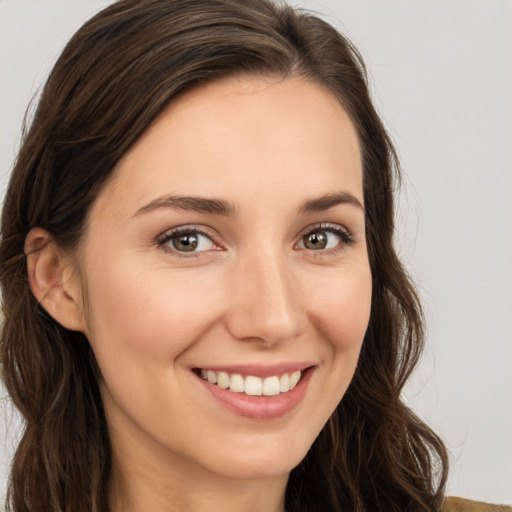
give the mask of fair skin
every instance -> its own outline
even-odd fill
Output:
[[[110,498],[113,511],[195,511],[282,512],[288,474],[302,459],[344,394],[353,376],[370,315],[371,277],[367,254],[360,154],[355,128],[337,100],[322,87],[297,77],[283,80],[240,77],[208,85],[189,92],[172,103],[124,157],[94,203],[77,257],[49,245],[29,256],[29,275],[34,293],[48,312],[66,327],[84,332],[90,341],[103,376],[101,384],[113,450],[114,472]],[[300,370],[300,380],[294,389],[257,397],[220,387],[222,375],[240,375],[249,390],[246,378],[278,385]],[[27,236],[27,252],[43,245],[49,234],[37,228]],[[201,370],[215,374],[218,384],[201,379]]]

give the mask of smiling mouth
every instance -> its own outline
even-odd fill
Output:
[[[239,393],[251,396],[275,396],[286,393],[294,389],[302,378],[304,371],[297,370],[293,372],[261,378],[256,376],[249,375],[245,377],[236,373],[230,374],[226,372],[202,369],[196,369],[195,372],[200,378],[212,384],[235,393]]]

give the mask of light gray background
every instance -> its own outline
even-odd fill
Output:
[[[429,339],[424,360],[406,394],[407,401],[440,432],[451,452],[453,465],[448,488],[449,493],[493,502],[512,503],[512,198],[512,2],[505,0],[306,0],[295,3],[318,11],[348,34],[365,57],[374,86],[374,97],[398,147],[407,176],[402,193],[399,212],[401,253],[419,286],[428,316]],[[111,2],[104,0],[0,0],[0,185],[2,193],[18,146],[23,112],[68,38],[90,15]],[[5,399],[0,402],[0,497],[3,492],[18,421]]]

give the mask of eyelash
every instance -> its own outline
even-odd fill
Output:
[[[175,237],[181,234],[196,234],[201,235],[209,239],[218,248],[215,250],[223,250],[215,240],[216,236],[213,232],[203,227],[189,226],[181,226],[183,227],[174,228],[163,233],[157,237],[157,243],[159,248],[178,257],[188,258],[199,257],[202,252],[209,252],[207,251],[192,251],[190,252],[180,251],[167,245]],[[333,234],[340,238],[340,243],[335,247],[316,251],[312,250],[307,251],[316,257],[320,257],[324,255],[333,254],[344,250],[355,242],[352,233],[346,228],[336,224],[323,223],[309,227],[300,234],[300,243],[308,236],[320,232],[325,232]],[[302,249],[308,250],[304,246]]]
[[[301,243],[307,236],[320,232],[325,232],[333,234],[339,237],[340,241],[335,247],[316,251],[312,250],[308,251],[315,257],[321,257],[327,255],[335,254],[344,250],[345,250],[354,243],[354,238],[352,233],[346,228],[337,224],[325,223],[321,223],[316,225],[308,227],[300,236]]]
[[[172,239],[181,234],[196,234],[201,235],[209,239],[215,246],[219,247],[219,244],[215,240],[215,234],[207,229],[194,226],[184,226],[171,229],[158,236],[157,241],[159,248],[175,256],[186,258],[199,257],[203,251],[197,251],[199,252],[192,251],[188,253],[184,251],[180,251],[167,245]],[[221,250],[220,248],[216,250]]]

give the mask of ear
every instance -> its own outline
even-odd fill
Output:
[[[81,304],[80,283],[71,263],[71,258],[60,248],[56,244],[46,230],[39,228],[35,228],[30,231],[25,240],[25,252],[27,256],[27,265],[29,282],[33,294],[42,307],[59,323],[67,329],[85,332],[85,322],[83,317]]]

